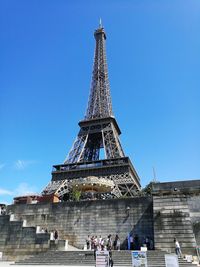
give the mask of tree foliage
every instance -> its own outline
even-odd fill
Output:
[[[77,201],[79,201],[81,196],[81,191],[77,190],[78,189],[73,189],[71,194],[72,198],[72,200]]]
[[[153,185],[159,182],[151,181],[150,180],[149,184],[148,184],[143,188],[141,192],[143,194],[141,195],[147,196],[151,196],[152,195]]]

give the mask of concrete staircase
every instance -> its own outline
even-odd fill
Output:
[[[13,215],[0,215],[0,251],[3,252],[3,260],[9,260],[14,261],[12,260],[22,259],[39,252],[47,251],[49,248],[49,243],[50,235],[47,233],[36,233],[36,227],[26,227],[25,221],[19,220],[15,220]]]
[[[45,253],[40,253],[37,255],[25,260],[19,261],[14,264],[18,265],[62,265],[85,266],[95,266],[94,256],[93,251],[49,251]],[[132,267],[131,261],[132,263],[131,256],[131,252],[123,250],[123,251],[112,251],[113,256],[114,266]],[[148,251],[147,253],[148,267],[165,267],[165,262],[164,258],[165,252],[159,251]],[[191,263],[188,263],[182,259],[179,259],[179,267],[192,267],[197,266]]]
[[[194,234],[193,229],[190,213],[190,209],[188,205],[188,198],[189,197],[177,194],[173,195],[155,196],[153,197],[154,205],[153,207],[154,211],[154,241],[156,249],[163,249],[167,251],[174,251],[174,241],[173,241],[176,236],[180,244],[182,253],[194,254],[195,250],[196,242]]]

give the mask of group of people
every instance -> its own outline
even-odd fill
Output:
[[[57,241],[58,239],[58,231],[56,229],[52,231],[48,231],[48,229],[46,228],[41,228],[40,233],[50,233],[50,240],[54,240]]]
[[[86,239],[86,244],[87,250],[120,250],[121,242],[120,244],[120,239],[118,234],[116,234],[114,239],[110,233],[107,237],[108,238],[102,238],[101,235],[99,237],[92,235],[91,238],[89,234],[87,238]],[[148,250],[152,250],[154,247],[153,240],[146,236],[141,243],[137,234],[135,235],[131,234],[127,236],[127,244],[126,249],[129,250],[140,250],[141,244],[143,245],[141,246],[146,246]]]
[[[109,252],[109,266],[112,267],[114,263],[112,257],[112,249],[116,250],[120,250],[120,240],[118,235],[115,236],[114,241],[112,241],[112,235],[110,234],[106,237],[108,238],[102,238],[100,234],[99,238],[96,236],[91,236],[91,238],[88,234],[88,237],[86,239],[86,244],[87,250],[93,250],[94,252],[94,258],[96,261],[96,251],[99,250],[108,250]]]
[[[115,235],[114,239],[113,239],[111,234],[109,234],[106,238],[102,238],[101,235],[99,237],[92,235],[91,238],[89,234],[87,238],[86,239],[86,244],[87,250],[95,250],[93,251],[100,250],[110,250],[108,251],[115,250],[120,250],[120,239],[118,234]],[[128,243],[127,245],[127,249],[132,250],[139,250],[140,248],[140,243],[139,238],[137,235],[133,236],[134,235],[129,235],[127,238]],[[153,240],[151,239],[148,236],[143,239],[142,245],[147,247],[148,250],[152,250],[154,247]],[[176,254],[180,257],[182,257],[182,254],[179,242],[176,238],[174,238],[175,250]],[[59,236],[56,230],[54,233],[55,236]]]
[[[91,236],[91,238],[89,234],[86,240],[86,244],[87,250],[95,250],[93,251],[100,250],[109,250],[109,251],[113,249],[116,250],[120,250],[120,239],[117,233],[113,241],[112,236],[110,233],[107,237],[108,238],[102,238],[100,234],[99,238],[96,236]]]
[[[147,250],[153,250],[154,246],[153,240],[148,236],[144,237],[142,240],[139,240],[139,238],[137,234],[133,235],[134,234],[129,234],[127,238],[127,249],[130,250],[140,250],[141,246],[146,247],[147,247]]]

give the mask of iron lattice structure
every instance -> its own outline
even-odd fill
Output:
[[[96,47],[95,51],[93,71],[91,89],[89,98],[88,105],[85,117],[85,120],[89,120],[97,118],[111,117],[113,116],[111,98],[110,92],[110,88],[108,76],[108,70],[106,56],[106,52],[105,45],[106,35],[103,28],[99,28],[101,29],[96,30],[94,34],[96,41]]]
[[[59,197],[67,194],[70,190],[69,182],[73,179],[81,178],[93,175],[100,178],[111,179],[116,184],[109,197],[134,196],[140,189],[140,180],[129,158],[125,157],[119,138],[121,132],[113,114],[108,73],[105,44],[106,36],[104,29],[101,25],[94,33],[96,44],[91,87],[88,104],[84,120],[79,122],[80,130],[76,139],[63,165],[55,165],[52,174],[52,180],[47,186],[43,192],[45,194],[56,193]],[[102,155],[101,151],[104,151],[104,159],[99,159]]]

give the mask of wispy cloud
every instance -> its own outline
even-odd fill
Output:
[[[0,163],[0,170],[4,168],[6,164],[4,163]]]
[[[25,195],[36,194],[37,190],[35,186],[31,186],[26,183],[20,183],[13,193],[14,196],[20,196]]]
[[[15,161],[14,164],[14,168],[17,170],[23,170],[27,167],[37,162],[34,160],[21,160],[19,159]]]
[[[13,198],[19,196],[24,196],[28,195],[37,194],[38,189],[34,186],[29,185],[26,183],[20,183],[15,190],[10,190],[2,188],[0,188],[0,203],[8,204],[11,203]]]
[[[9,196],[13,195],[13,192],[2,188],[0,188],[0,195],[9,195]]]

